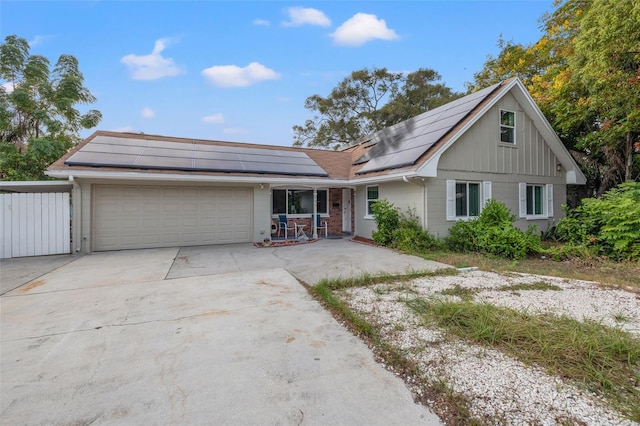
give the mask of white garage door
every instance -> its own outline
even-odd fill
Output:
[[[251,226],[253,214],[252,188],[161,187],[135,186],[96,185],[94,193],[94,251],[109,250],[235,243],[251,241]]]

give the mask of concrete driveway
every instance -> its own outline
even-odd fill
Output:
[[[0,297],[0,420],[5,424],[440,424],[438,417],[416,404],[402,381],[373,361],[372,351],[335,321],[307,292],[294,276],[311,283],[320,278],[345,274],[345,269],[333,269],[340,262],[356,262],[363,257],[396,258],[395,268],[426,269],[441,266],[384,250],[345,241],[324,241],[304,246],[260,249],[248,245],[108,252],[79,257]],[[357,274],[363,267],[369,269],[368,259],[349,270]],[[333,258],[341,250],[343,259]],[[10,262],[0,263],[3,271]]]

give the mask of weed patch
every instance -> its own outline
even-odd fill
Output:
[[[558,286],[548,283],[544,281],[538,281],[533,283],[523,283],[505,286],[498,288],[499,291],[529,291],[533,290],[550,291],[560,291],[563,289]]]
[[[614,407],[635,421],[640,421],[640,341],[622,330],[608,327],[592,321],[581,322],[565,317],[559,317],[547,314],[533,315],[512,309],[497,307],[484,303],[476,303],[469,301],[458,301],[414,299],[407,301],[407,305],[424,319],[461,338],[494,347],[519,359],[527,365],[538,365],[553,373],[579,384],[609,400]]]

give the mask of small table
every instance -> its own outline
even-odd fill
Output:
[[[295,234],[296,238],[300,240],[301,239],[308,239],[308,237],[305,232],[303,228],[307,225],[297,225],[296,223],[295,228],[296,226]]]

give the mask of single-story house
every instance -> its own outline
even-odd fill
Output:
[[[488,198],[493,198],[506,204],[519,219],[516,225],[524,229],[533,222],[543,231],[561,215],[568,184],[584,184],[586,179],[521,82],[514,78],[481,90],[376,133],[339,151],[201,140],[130,133],[97,131],[49,167],[47,175],[72,181],[74,250],[85,252],[107,250],[265,241],[277,230],[280,215],[305,226],[308,235],[318,234],[312,214],[319,214],[331,234],[347,233],[369,239],[376,227],[369,207],[376,199],[387,199],[403,211],[413,209],[424,229],[443,237],[454,222],[478,216]]]

